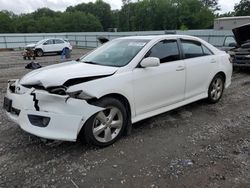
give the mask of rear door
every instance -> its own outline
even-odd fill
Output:
[[[185,99],[191,98],[198,95],[202,94],[205,92],[207,92],[208,86],[212,78],[215,73],[217,65],[218,65],[216,57],[213,54],[206,46],[202,44],[198,41],[190,40],[185,40],[181,39],[181,43],[186,69],[186,80]]]
[[[62,51],[65,46],[66,48],[65,42],[63,40],[59,39],[54,39],[54,51],[61,52]]]

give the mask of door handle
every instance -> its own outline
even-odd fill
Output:
[[[178,66],[176,70],[177,71],[182,71],[186,68],[183,66]]]

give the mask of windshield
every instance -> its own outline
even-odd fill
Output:
[[[82,62],[101,65],[110,66],[121,67],[127,65],[138,53],[146,44],[149,40],[128,39],[118,39],[109,42],[105,44],[91,53],[81,59]]]
[[[35,44],[37,45],[41,44],[47,40],[48,39],[44,39],[39,41]]]

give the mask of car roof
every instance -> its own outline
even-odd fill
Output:
[[[173,39],[180,38],[189,39],[196,40],[200,40],[199,38],[187,35],[171,35],[168,34],[164,35],[154,35],[138,36],[133,36],[123,37],[119,39],[132,39],[147,40],[162,39]]]
[[[49,40],[53,40],[57,39],[65,41],[65,40],[69,40],[68,39],[58,38],[46,38],[44,39],[43,39],[37,42],[37,44],[39,44]]]
[[[212,50],[214,54],[222,53],[223,52],[212,45],[205,41],[197,37],[186,35],[179,35],[167,34],[165,35],[154,35],[138,36],[131,36],[127,37],[117,38],[118,40],[129,39],[146,40],[155,41],[167,39],[175,39],[179,38],[183,39],[196,41],[200,42],[211,50]],[[114,40],[116,40],[115,38]]]
[[[54,39],[65,40],[63,38],[46,38],[42,40],[56,40]]]

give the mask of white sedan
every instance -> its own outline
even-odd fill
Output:
[[[201,99],[207,98],[209,102],[214,103],[218,102],[222,96],[224,88],[228,87],[231,83],[232,67],[228,54],[219,50],[208,43],[195,37],[180,35],[163,35],[161,36],[140,36],[119,38],[106,43],[78,60],[50,66],[33,71],[29,73],[19,80],[10,80],[8,84],[7,93],[4,100],[4,107],[9,117],[18,124],[23,130],[43,138],[72,141],[82,138],[89,144],[100,146],[107,146],[115,142],[124,134],[128,133],[131,128],[131,124]]]

